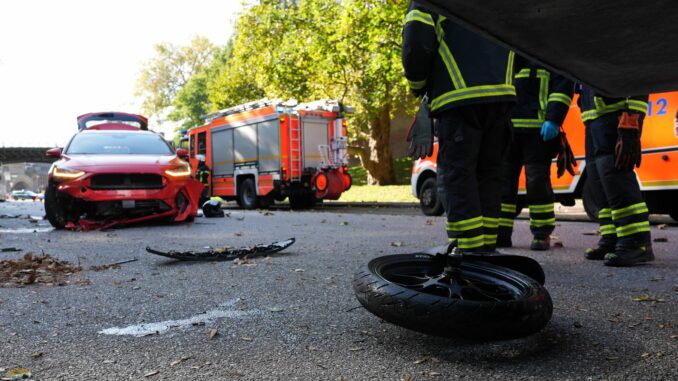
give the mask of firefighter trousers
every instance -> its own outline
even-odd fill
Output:
[[[615,112],[586,123],[586,157],[587,183],[595,197],[596,205],[600,207],[598,215],[601,237],[597,245],[604,247],[633,248],[651,245],[649,214],[647,207],[642,197],[634,170],[624,171],[618,170],[615,166],[614,148],[617,140],[617,126],[618,116]]]
[[[551,160],[556,148],[557,140],[545,142],[538,131],[522,132],[515,131],[509,154],[503,165],[503,182],[501,208],[501,216],[499,222],[499,236],[502,241],[509,240],[512,234],[514,219],[517,213],[518,185],[520,173],[523,166],[525,167],[526,183],[526,198],[530,213],[530,229],[535,239],[542,240],[548,238],[555,228],[554,197],[550,177]]]
[[[460,107],[444,111],[435,117],[439,141],[438,163],[443,172],[440,181],[445,194],[444,201],[447,218],[446,230],[450,241],[457,240],[458,246],[462,251],[494,251],[496,244],[501,198],[501,166],[502,156],[506,149],[510,132],[509,117],[512,103],[488,103]]]

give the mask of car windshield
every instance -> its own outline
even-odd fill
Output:
[[[168,145],[159,135],[135,132],[115,132],[113,133],[82,133],[74,136],[67,149],[67,154],[89,154],[132,155],[169,155],[173,153]]]

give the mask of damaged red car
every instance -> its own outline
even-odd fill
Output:
[[[48,186],[45,193],[45,210],[47,219],[57,229],[67,228],[82,230],[88,230],[151,220],[164,220],[174,222],[192,220],[197,213],[199,198],[204,186],[192,177],[190,165],[181,157],[187,157],[188,151],[180,149],[175,151],[161,136],[147,129],[147,120],[144,116],[115,112],[85,114],[78,118],[79,132],[74,135],[63,149],[55,148],[46,152],[48,156],[60,158],[50,168]]]

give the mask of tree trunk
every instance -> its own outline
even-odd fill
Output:
[[[377,118],[370,122],[370,126],[368,140],[368,147],[349,147],[349,153],[359,155],[362,166],[366,169],[368,175],[368,185],[390,185],[395,184],[395,177],[392,162],[393,162],[390,147],[390,127],[391,122],[390,111],[390,105],[384,105],[380,111]]]

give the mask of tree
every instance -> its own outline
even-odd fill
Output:
[[[155,45],[155,57],[145,64],[136,83],[135,95],[142,98],[142,111],[148,115],[159,115],[173,103],[177,94],[189,81],[193,77],[211,65],[216,51],[215,47],[206,37],[194,37],[189,46],[178,46],[168,43],[162,43]],[[192,87],[201,87],[198,82]]]

